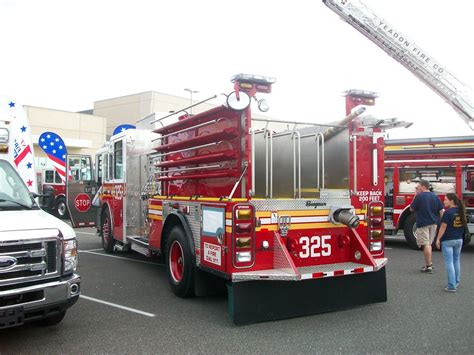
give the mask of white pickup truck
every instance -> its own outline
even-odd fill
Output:
[[[74,230],[67,224],[40,209],[35,200],[36,195],[30,192],[18,173],[7,157],[9,134],[8,129],[0,126],[0,329],[20,325],[26,322],[37,321],[45,325],[53,325],[59,323],[64,317],[67,309],[78,300],[80,293],[80,276],[75,273],[77,265],[77,244]]]

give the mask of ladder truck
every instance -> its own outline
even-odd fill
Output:
[[[412,248],[417,249],[415,215],[409,207],[414,197],[416,183],[421,179],[429,181],[434,193],[442,200],[447,193],[456,193],[465,204],[469,233],[464,240],[464,244],[468,245],[474,232],[474,136],[423,138],[385,140],[385,230],[387,235],[396,233],[400,230],[404,232],[405,239]]]
[[[437,139],[415,139],[411,141],[401,140],[392,143],[396,145],[407,145],[413,148],[417,143],[429,144],[430,148],[418,150],[417,162],[413,161],[415,151],[405,151],[396,153],[393,146],[389,145],[385,151],[388,156],[385,161],[387,168],[387,179],[390,180],[388,189],[385,224],[387,232],[394,233],[402,229],[409,246],[416,247],[415,234],[416,236],[415,215],[408,210],[413,196],[408,196],[412,188],[397,179],[414,181],[421,178],[426,178],[439,186],[442,174],[452,174],[450,169],[454,169],[454,176],[442,179],[454,179],[455,185],[450,188],[463,198],[468,208],[468,219],[471,220],[471,210],[472,200],[469,179],[469,162],[471,158],[468,152],[458,145],[454,151],[445,150],[441,155],[434,159],[429,158],[440,144],[447,143],[444,138]],[[473,130],[474,106],[472,102],[472,89],[459,80],[442,65],[412,40],[366,6],[361,0],[322,0],[326,5],[348,23],[373,42],[423,82],[446,101]],[[410,171],[406,170],[407,175],[399,176],[399,167],[406,164]],[[469,232],[474,233],[473,225],[469,223]],[[469,243],[470,238],[466,237],[465,244]],[[432,176],[426,176],[434,171],[437,172]],[[456,138],[445,138],[452,142]],[[398,159],[393,158],[398,154]],[[463,141],[462,137],[457,141]]]
[[[474,105],[472,101],[473,96],[472,89],[458,79],[423,49],[401,32],[366,6],[361,0],[323,0],[324,4],[379,47],[418,78],[448,103],[473,130],[474,119]]]
[[[83,195],[78,205],[75,194],[67,194],[71,219],[74,225],[91,225],[94,211],[86,219],[80,209],[91,212],[91,192],[99,181],[97,224],[104,249],[108,253],[130,250],[149,256],[163,256],[171,290],[179,297],[200,296],[227,290],[229,315],[236,324],[241,324],[299,316],[342,309],[358,305],[387,301],[386,286],[383,217],[384,213],[383,130],[401,124],[395,120],[387,121],[361,116],[363,105],[374,105],[376,96],[372,92],[350,91],[346,94],[347,117],[343,121],[332,124],[303,123],[299,120],[275,121],[252,117],[251,104],[259,94],[270,93],[274,79],[262,76],[240,74],[233,77],[234,88],[224,104],[195,115],[185,115],[173,120],[180,111],[156,120],[144,119],[133,129],[114,135],[96,155],[97,177],[91,181],[67,181],[68,191]],[[72,166],[80,162],[90,167],[91,157],[72,156]],[[260,100],[262,111],[266,104]]]

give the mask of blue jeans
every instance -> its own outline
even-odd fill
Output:
[[[461,271],[460,262],[460,257],[462,245],[462,239],[456,239],[454,240],[450,240],[442,241],[442,252],[444,259],[448,280],[448,289],[455,289],[460,282],[460,275]]]

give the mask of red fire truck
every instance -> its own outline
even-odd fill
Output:
[[[396,234],[398,230],[403,230],[406,240],[413,248],[417,248],[415,236],[416,234],[415,215],[409,208],[414,196],[416,182],[422,179],[428,180],[434,192],[443,200],[446,193],[452,192],[461,197],[465,205],[468,219],[468,226],[470,233],[474,233],[474,137],[470,136],[460,137],[428,138],[385,140],[385,146],[385,228],[387,233]],[[470,243],[470,238],[466,238],[465,244]]]
[[[38,168],[37,173],[38,191],[42,191],[44,193],[52,193],[54,197],[54,203],[49,208],[52,210],[48,212],[54,213],[58,218],[63,219],[67,219],[69,215],[66,202],[66,186],[58,172],[54,168]],[[48,208],[48,206],[44,206],[44,208]]]
[[[292,121],[276,121],[252,118],[250,105],[259,93],[270,93],[274,79],[241,74],[233,77],[234,91],[228,95],[226,104],[195,115],[183,115],[179,120],[167,123],[171,117],[140,123],[135,130],[128,130],[113,136],[96,157],[98,180],[101,184],[98,226],[105,251],[111,252],[131,249],[147,256],[164,255],[170,287],[178,297],[210,294],[227,285],[230,316],[238,324],[303,315],[334,310],[362,304],[386,301],[386,287],[383,220],[384,212],[383,130],[399,124],[359,116],[363,110],[357,105],[374,105],[375,97],[371,92],[349,91],[346,96],[347,116],[342,122],[330,125]],[[90,206],[84,195],[96,189],[91,181],[80,181],[75,194],[68,195],[71,218],[75,225],[87,223],[77,207],[77,193],[83,195],[81,204]]]

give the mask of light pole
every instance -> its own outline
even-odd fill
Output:
[[[193,94],[199,93],[199,91],[194,90],[187,88],[184,89],[184,90],[190,93],[190,97],[191,105],[193,105]],[[190,115],[191,117],[193,115],[192,111],[193,113],[193,109],[191,106],[190,111]]]

